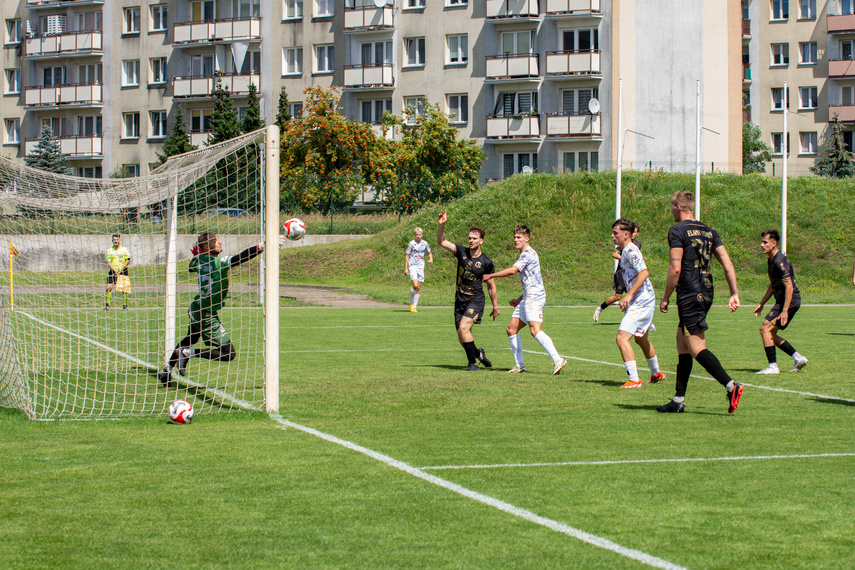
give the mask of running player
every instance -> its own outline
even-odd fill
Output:
[[[414,235],[415,239],[410,241],[407,247],[405,257],[405,274],[408,275],[412,283],[410,294],[409,310],[414,313],[418,312],[417,307],[420,295],[420,287],[425,278],[425,252],[428,256],[427,263],[433,263],[432,253],[428,243],[422,240],[423,232],[421,226],[414,229]]]
[[[619,265],[615,270],[613,282],[614,284],[614,294],[605,300],[600,306],[596,308],[593,317],[593,322],[598,323],[602,311],[618,301],[626,290]],[[636,224],[633,230],[631,241],[640,250],[641,246],[637,239],[639,228]],[[613,259],[620,261],[621,257],[621,248],[615,244],[615,248],[612,254]]]
[[[654,346],[648,339],[648,332],[656,330],[652,323],[655,307],[655,293],[649,278],[649,272],[639,249],[632,241],[632,236],[638,226],[633,222],[621,217],[612,225],[612,239],[622,252],[619,268],[627,294],[620,300],[620,309],[625,312],[615,339],[624,362],[628,379],[620,388],[637,388],[643,386],[643,381],[639,380],[635,354],[630,342],[633,337],[645,356],[651,373],[650,382],[655,383],[665,378],[660,370]]]
[[[799,354],[786,340],[778,336],[778,331],[787,327],[800,307],[800,296],[792,265],[786,255],[778,249],[780,236],[777,230],[771,229],[761,233],[761,251],[768,256],[767,267],[770,284],[761,302],[754,310],[754,315],[759,316],[766,302],[774,295],[775,304],[765,318],[760,328],[760,332],[769,365],[756,374],[779,374],[776,358],[776,346],[794,359],[794,365],[790,372],[800,372],[808,363],[808,359]]]
[[[188,311],[190,322],[187,335],[178,343],[170,358],[168,364],[158,375],[162,383],[167,384],[176,365],[181,376],[186,376],[186,368],[190,358],[195,357],[224,362],[232,361],[237,355],[228,335],[218,316],[218,312],[224,305],[228,295],[228,270],[251,260],[265,250],[263,242],[249,248],[234,256],[220,256],[223,250],[222,244],[214,233],[203,233],[198,238],[188,270],[198,275],[199,292],[191,304]],[[197,349],[191,347],[201,339],[208,348]]]
[[[437,244],[454,254],[458,261],[455,300],[455,321],[459,341],[466,353],[468,364],[467,371],[479,371],[476,359],[488,368],[492,366],[491,361],[486,356],[484,349],[476,347],[471,329],[473,325],[479,323],[484,312],[485,298],[483,290],[484,274],[493,272],[494,268],[493,263],[481,250],[485,235],[484,230],[476,226],[470,228],[468,236],[468,248],[448,241],[445,236],[445,225],[448,219],[447,210],[439,213],[437,236]],[[492,278],[486,281],[493,308],[490,314],[494,320],[499,314],[496,285]]]
[[[546,297],[545,289],[541,273],[539,257],[537,253],[530,245],[530,229],[524,225],[518,225],[514,228],[513,239],[515,248],[521,252],[515,265],[495,273],[482,275],[485,280],[513,275],[519,273],[523,286],[523,294],[518,298],[510,301],[510,305],[514,308],[510,323],[506,330],[516,365],[507,372],[512,373],[527,373],[524,363],[521,340],[518,333],[525,324],[529,325],[531,335],[538,341],[553,361],[553,375],[557,375],[567,363],[558,353],[551,338],[542,329],[543,313]]]
[[[683,412],[687,385],[693,365],[693,359],[698,361],[714,379],[726,387],[729,413],[733,413],[737,408],[745,386],[732,380],[713,353],[706,348],[705,332],[708,327],[705,318],[713,302],[714,290],[710,269],[712,256],[716,257],[723,268],[730,292],[728,305],[731,313],[740,306],[735,271],[724,246],[717,232],[693,218],[694,195],[687,191],[677,191],[671,198],[671,212],[676,223],[669,230],[670,261],[665,292],[660,307],[660,312],[667,313],[670,297],[676,287],[679,323],[676,338],[678,357],[676,376],[676,393],[673,399],[664,405],[657,407],[657,411],[664,413]]]
[[[109,310],[111,306],[112,291],[120,275],[128,278],[128,267],[130,260],[130,256],[129,252],[125,247],[120,245],[120,237],[117,233],[112,236],[112,247],[108,248],[106,255],[106,261],[109,268],[107,279],[106,292],[106,303],[103,310]],[[123,298],[123,309],[127,309],[128,292],[122,290]]]

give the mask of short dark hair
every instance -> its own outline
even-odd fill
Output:
[[[627,231],[631,233],[638,227],[635,223],[628,219],[624,218],[619,218],[612,224],[612,228],[619,227],[619,229],[623,231]]]
[[[485,231],[481,228],[477,226],[471,226],[468,233],[477,232],[482,240],[485,236]]]
[[[114,234],[113,233],[112,238],[120,238],[120,235],[118,234]]]
[[[761,233],[761,238],[768,237],[772,239],[777,243],[780,243],[780,236],[779,232],[775,229],[767,229]]]
[[[526,225],[516,225],[514,229],[514,235],[518,234],[522,234],[530,239],[531,233],[529,229]]]

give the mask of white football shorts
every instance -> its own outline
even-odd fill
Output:
[[[409,266],[409,275],[411,280],[415,280],[419,282],[424,282],[425,278],[424,271],[424,266],[418,267],[420,266]]]
[[[512,318],[517,318],[523,322],[527,323],[532,322],[543,322],[543,310],[545,303],[545,296],[530,298],[524,298],[514,309]]]
[[[652,323],[653,318],[656,306],[652,304],[648,306],[639,306],[636,304],[631,304],[628,308],[619,326],[619,330],[627,332],[634,336],[644,336],[647,332],[656,330]]]

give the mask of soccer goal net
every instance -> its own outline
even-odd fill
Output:
[[[190,400],[197,414],[237,409],[277,411],[278,407],[278,310],[279,224],[278,127],[272,126],[223,143],[170,158],[146,177],[93,179],[53,174],[0,158],[0,246],[9,253],[0,258],[0,406],[18,408],[33,420],[94,419],[164,414],[170,403],[179,398]],[[269,245],[259,254],[258,243]]]

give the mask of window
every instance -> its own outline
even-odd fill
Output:
[[[66,68],[63,66],[57,66],[55,67],[48,67],[43,69],[43,86],[61,85],[66,83]]]
[[[140,83],[140,64],[139,60],[124,60],[122,63],[122,86],[138,86]]]
[[[47,117],[41,119],[41,128],[48,128],[53,136],[56,137],[64,136],[67,132],[67,125],[65,117]]]
[[[595,51],[599,49],[599,31],[596,27],[592,29],[580,29],[564,30],[562,33],[562,49],[565,51]]]
[[[293,117],[298,117],[302,115],[303,107],[303,102],[293,102],[288,104],[288,113]]]
[[[382,120],[382,116],[384,111],[392,112],[392,99],[384,99],[382,100],[367,100],[361,102],[361,121],[368,123],[380,123]]]
[[[783,133],[771,133],[773,154],[778,155],[783,155]],[[789,132],[787,138],[787,153],[789,156],[789,151],[791,147],[789,143]]]
[[[583,114],[588,112],[590,100],[599,96],[598,89],[592,88],[582,89],[564,90],[561,92],[562,98],[562,114]]]
[[[5,144],[20,144],[20,121],[19,117],[14,119],[5,119]]]
[[[332,73],[334,70],[334,45],[321,45],[315,46],[316,58],[316,67],[315,72],[320,73]]]
[[[447,0],[447,4],[446,5],[450,7],[464,7],[468,5],[468,0]]]
[[[425,38],[407,38],[404,40],[405,46],[405,50],[407,61],[406,65],[411,66],[425,66]]]
[[[772,20],[787,20],[789,16],[789,0],[771,0],[772,4]]]
[[[447,95],[447,111],[450,116],[453,123],[468,123],[468,95],[464,94],[460,94],[456,95]]]
[[[11,19],[6,21],[6,34],[5,43],[10,44],[20,43],[22,39],[22,25],[20,19]]]
[[[193,55],[191,58],[191,76],[196,77],[209,77],[213,76],[214,70],[214,55]]]
[[[21,92],[21,69],[6,69],[6,94],[13,94]]]
[[[125,25],[124,32],[126,34],[139,34],[141,29],[140,16],[140,7],[131,7],[124,10]]]
[[[135,138],[139,138],[140,134],[140,115],[137,111],[132,113],[123,113],[124,134],[123,138],[130,139]]]
[[[240,75],[259,74],[261,69],[261,51],[247,51],[243,63],[240,69]],[[235,68],[233,57],[230,65],[234,70]]]
[[[840,6],[840,15],[848,15],[855,14],[855,0],[839,0]]]
[[[845,86],[841,88],[841,106],[850,106],[855,105],[855,89],[851,86]]]
[[[167,4],[151,5],[151,31],[167,31]]]
[[[799,64],[816,64],[818,60],[817,53],[817,42],[799,42]]]
[[[295,47],[291,48],[283,48],[283,75],[301,75],[303,70],[303,51],[301,47]]]
[[[103,66],[100,64],[86,64],[78,66],[78,82],[82,84],[95,84],[102,83],[102,74]]]
[[[140,177],[140,164],[123,164],[122,167],[128,175],[130,177]]]
[[[96,12],[87,12],[78,14],[78,31],[98,31],[102,30],[102,20],[103,16],[101,11]]]
[[[772,56],[772,66],[785,66],[789,64],[789,45],[786,43],[782,44],[771,44]]]
[[[232,0],[232,17],[241,19],[252,18],[256,18],[260,17],[260,0]]]
[[[784,88],[771,88],[772,98],[772,111],[783,111],[784,107]],[[787,107],[789,110],[789,88],[787,91]]]
[[[497,116],[504,116],[518,114],[529,114],[536,113],[537,105],[537,92],[507,92],[498,94],[496,105],[493,114]]]
[[[505,55],[517,55],[530,54],[534,53],[534,31],[523,31],[521,32],[510,32],[502,34],[502,53]]]
[[[453,35],[447,37],[448,53],[448,62],[454,64],[460,64],[468,62],[468,35]]]
[[[816,0],[799,0],[800,8],[800,19],[816,19]]]
[[[285,12],[284,10],[285,19],[301,19],[303,16],[303,0],[285,0]]]
[[[537,171],[537,152],[534,153],[512,153],[503,155],[503,176],[506,178],[518,173]]]
[[[390,39],[389,41],[365,42],[360,44],[361,60],[361,64],[365,66],[387,64],[393,63],[392,58],[392,43]]]
[[[852,135],[855,134],[855,131],[845,131],[841,134],[843,134],[843,139],[846,150],[852,152],[853,148],[855,148],[855,137]]]
[[[423,116],[425,112],[425,100],[423,96],[416,97],[411,97],[405,98],[405,107],[415,113],[407,116],[406,122],[411,125],[415,124],[417,116]]]
[[[164,138],[168,135],[167,122],[167,111],[150,111],[151,131],[151,138]]]
[[[748,20],[749,18],[749,0],[742,0],[741,4],[742,12],[742,19],[744,20]]]
[[[425,6],[425,0],[406,0],[406,5],[405,9],[423,9]]]
[[[855,40],[845,40],[840,42],[840,55],[842,60],[854,60],[853,55],[855,55]]]
[[[210,131],[210,123],[213,111],[208,109],[191,110],[191,132],[195,132],[197,133]]]
[[[102,178],[102,166],[81,166],[75,168],[75,174],[77,177],[90,178]]]
[[[102,133],[102,117],[99,115],[91,115],[89,116],[77,116],[76,134],[83,136],[100,136]]]
[[[52,15],[52,16],[41,17],[41,30],[44,35],[55,35],[65,33],[66,29],[66,15]]]
[[[799,109],[816,109],[818,106],[818,87],[801,87],[799,90]]]
[[[316,17],[329,17],[334,15],[334,0],[316,0]]]
[[[163,57],[158,58],[150,58],[151,80],[150,79],[151,84],[165,84],[167,81],[167,58]]]
[[[598,151],[581,151],[577,152],[563,152],[563,170],[570,173],[581,171],[589,171],[594,172],[598,171]]]
[[[203,0],[199,1],[191,2],[191,22],[209,22],[214,21],[217,16],[216,4],[215,0]]]
[[[799,154],[817,154],[817,132],[800,132],[799,136],[800,145]]]

